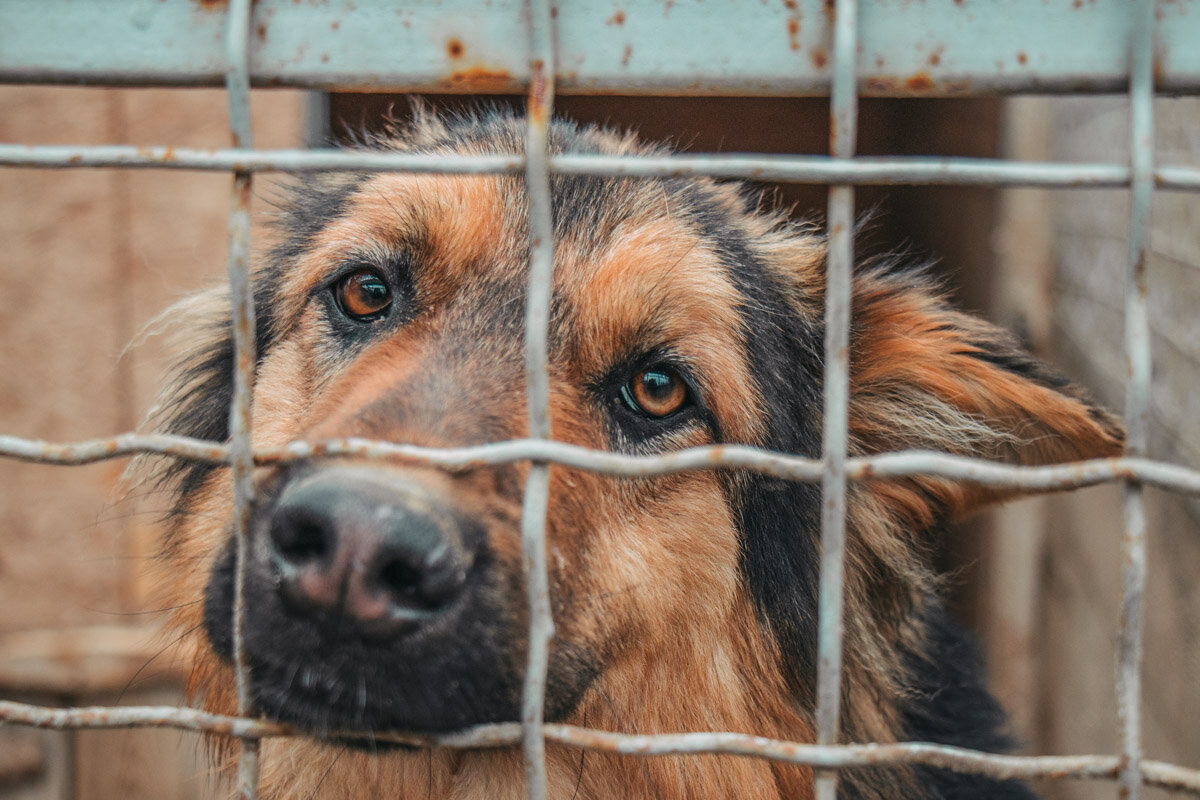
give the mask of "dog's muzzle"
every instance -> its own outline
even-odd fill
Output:
[[[402,634],[443,613],[462,593],[471,565],[471,555],[463,548],[463,533],[453,515],[417,487],[388,472],[364,467],[332,466],[291,481],[280,494],[268,520],[267,541],[270,563],[278,574],[280,599],[291,612],[321,621],[338,620],[365,638],[383,639]]]
[[[249,535],[244,591],[243,641],[256,712],[321,736],[340,731],[408,730],[434,732],[518,719],[524,646],[519,563],[500,563],[489,546],[483,520],[455,504],[456,483],[442,475],[409,471],[384,464],[313,461],[298,463],[265,479]],[[205,629],[216,653],[231,661],[234,652],[233,617],[236,577],[234,542],[230,539],[214,564],[205,598]]]

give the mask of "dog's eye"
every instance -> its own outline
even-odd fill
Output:
[[[370,322],[383,318],[392,304],[392,291],[388,284],[379,274],[372,270],[363,269],[351,273],[340,279],[334,287],[334,294],[338,307],[347,317],[360,322]]]
[[[664,418],[684,408],[689,400],[689,392],[686,384],[678,373],[666,366],[653,366],[639,372],[621,387],[622,398],[631,410],[653,418]]]

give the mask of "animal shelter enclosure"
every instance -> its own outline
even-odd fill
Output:
[[[1048,796],[1200,794],[1200,739],[1189,723],[1200,704],[1200,600],[1192,568],[1200,565],[1195,378],[1200,167],[1200,3],[1190,0],[1073,3],[871,2],[744,4],[355,3],[203,2],[80,6],[63,0],[18,0],[0,7],[0,120],[6,252],[3,263],[4,348],[0,512],[9,531],[0,563],[0,795],[17,797],[198,796],[211,792],[193,736],[182,744],[161,726],[243,738],[238,791],[256,796],[258,738],[286,733],[265,720],[219,718],[176,706],[187,666],[159,662],[140,564],[154,552],[154,519],[133,516],[97,521],[128,456],[150,452],[232,465],[243,521],[253,500],[252,465],[297,460],[315,452],[423,459],[444,466],[493,461],[530,461],[524,532],[532,622],[522,724],[489,726],[440,740],[447,747],[521,744],[530,797],[546,797],[543,743],[650,754],[729,752],[814,766],[819,797],[834,797],[840,768],[895,761],[1034,780]],[[527,319],[529,439],[446,453],[387,442],[336,441],[251,453],[246,429],[254,361],[249,274],[252,216],[271,200],[258,173],[333,171],[525,175],[530,198],[531,254]],[[708,176],[778,183],[777,200],[825,217],[829,240],[824,446],[819,459],[730,446],[641,458],[581,450],[550,441],[545,345],[553,254],[548,175]],[[711,731],[649,736],[578,729],[542,721],[550,619],[543,528],[550,463],[623,476],[731,466],[822,485],[824,502],[817,743],[777,742]],[[1053,353],[1111,406],[1123,406],[1129,434],[1125,458],[1053,467],[1011,467],[930,452],[847,458],[849,275],[856,253],[898,245],[956,267],[960,300],[1014,327],[1037,352]],[[997,488],[1043,489],[1115,484],[1075,502],[1036,497],[947,545],[949,567],[980,575],[960,590],[963,613],[975,620],[1027,749],[1007,757],[924,743],[838,744],[844,518],[848,481],[929,473]],[[229,443],[134,433],[149,405],[156,344],[144,363],[119,356],[159,309],[220,277],[210,262],[226,244],[241,368]],[[441,157],[324,148],[344,127],[371,127],[408,93],[452,108],[460,95],[513,96],[530,111],[526,156]],[[547,120],[556,113],[637,128],[695,152],[659,157],[548,156]],[[851,237],[858,214],[877,212],[862,245]],[[1120,540],[1096,534],[1122,515]]]

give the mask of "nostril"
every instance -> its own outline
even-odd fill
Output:
[[[386,595],[396,609],[409,609],[417,611],[440,611],[457,595],[461,581],[455,579],[457,571],[443,559],[427,558],[420,564],[414,564],[411,558],[394,554],[389,558],[385,558],[377,570],[374,589]]]
[[[420,571],[404,561],[400,560],[392,560],[384,565],[380,571],[378,577],[379,588],[391,596],[397,605],[421,607],[429,607],[421,589],[421,584],[423,577]]]
[[[277,518],[271,528],[271,537],[276,555],[291,566],[299,567],[329,560],[334,546],[333,535],[327,525],[315,520],[284,514]]]

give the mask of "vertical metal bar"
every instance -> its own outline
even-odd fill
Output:
[[[853,261],[854,189],[850,185],[831,186],[828,207],[829,248],[827,264],[825,335],[822,519],[817,687],[817,731],[819,744],[837,744],[839,737],[843,625],[843,595],[846,499],[846,465],[848,434],[849,346],[851,279]],[[857,49],[857,0],[837,0],[834,30],[834,69],[831,93],[830,146],[834,157],[851,158],[855,153],[857,121],[856,61]],[[836,800],[838,776],[835,771],[818,771],[816,777],[817,800]]]
[[[1154,0],[1141,0],[1131,6],[1135,15],[1130,45],[1131,185],[1129,252],[1126,292],[1126,351],[1128,378],[1126,400],[1127,455],[1141,457],[1147,456],[1149,405],[1152,360],[1148,308],[1147,265],[1150,250],[1154,152],[1153,73],[1155,10]],[[1123,594],[1121,606],[1117,689],[1122,757],[1119,791],[1121,798],[1137,800],[1142,782],[1141,697],[1141,666],[1143,651],[1144,598],[1147,569],[1144,485],[1130,480],[1124,487],[1124,509],[1126,528],[1123,546]]]
[[[531,82],[527,105],[526,170],[530,256],[529,281],[525,323],[527,397],[530,437],[538,439],[551,438],[548,362],[548,336],[554,260],[554,239],[548,163],[548,139],[554,99],[554,37],[551,0],[529,0],[529,17]],[[531,463],[525,487],[522,534],[530,618],[528,661],[523,690],[522,726],[529,800],[545,800],[547,791],[543,721],[549,645],[554,630],[549,597],[546,551],[546,520],[550,476],[548,463]]]
[[[331,128],[331,101],[329,92],[318,90],[312,90],[305,93],[304,98],[304,127],[303,131],[304,147],[308,149],[325,148],[331,147],[333,139]]]
[[[229,429],[232,454],[231,468],[235,509],[233,523],[237,546],[233,630],[239,716],[251,713],[250,678],[243,637],[245,572],[247,557],[247,537],[254,500],[251,438],[252,392],[256,359],[255,311],[249,273],[250,207],[252,172],[236,172],[234,176],[233,203],[229,218],[230,248],[228,271],[230,285],[235,365]],[[228,9],[226,36],[226,86],[234,147],[249,148],[253,147],[248,62],[249,33],[252,20],[252,0],[231,0]],[[251,800],[257,797],[259,768],[259,740],[242,740],[236,789],[240,799]]]

